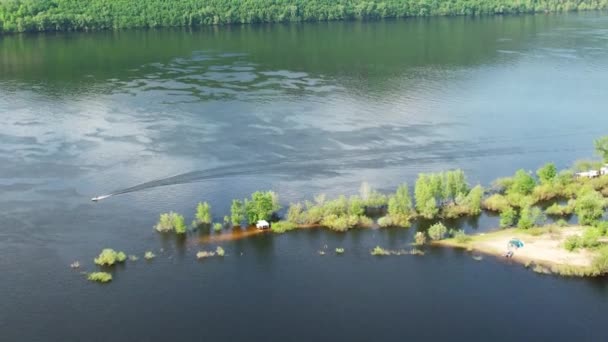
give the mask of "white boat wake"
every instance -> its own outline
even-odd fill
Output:
[[[113,196],[112,194],[108,194],[110,195],[106,195],[94,197],[90,200],[96,202],[107,198]]]

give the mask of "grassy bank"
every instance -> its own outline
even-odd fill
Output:
[[[579,226],[558,227],[552,226],[530,229],[521,229],[515,228],[500,230],[482,234],[468,236],[464,239],[452,238],[433,242],[434,245],[466,249],[500,257],[506,252],[509,241],[514,238],[519,239],[525,243],[525,247],[515,250],[511,260],[522,264],[540,273],[553,273],[568,276],[599,276],[605,271],[599,268],[602,254],[602,248],[589,248],[570,251],[565,248],[567,241],[573,237],[579,238],[583,236],[587,228]]]
[[[608,8],[608,0],[524,0],[520,1],[504,0],[356,0],[177,0],[170,1],[162,0],[86,0],[3,0],[0,4],[0,32],[97,30],[129,28],[174,27],[191,27],[207,25],[344,20],[370,20],[401,17],[500,14],[538,13],[591,10]]]

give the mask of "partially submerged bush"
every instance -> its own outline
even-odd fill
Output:
[[[337,254],[343,254],[345,251],[345,249],[343,248],[336,248],[335,251]]]
[[[221,257],[225,256],[225,251],[221,246],[217,246],[216,251],[217,252],[215,252],[217,256]]]
[[[129,255],[128,258],[130,261],[135,261],[139,260],[139,257],[135,255]]]
[[[440,240],[444,238],[448,231],[446,227],[441,223],[437,223],[433,225],[428,229],[428,234],[431,239],[434,240]]]
[[[271,230],[275,233],[283,233],[294,229],[297,227],[295,223],[287,221],[281,221],[277,222],[273,222],[271,226]]]
[[[494,194],[483,201],[483,207],[487,210],[497,212],[502,212],[506,210],[511,208],[511,206],[508,201],[506,197],[500,194]]]
[[[112,280],[112,276],[110,273],[104,272],[92,272],[87,275],[87,279],[91,281],[99,282],[104,283],[109,282]]]
[[[211,211],[211,206],[206,202],[199,202],[197,206],[195,218],[196,218],[195,223],[197,225],[211,224],[212,220]]]
[[[219,232],[223,229],[223,225],[220,223],[216,222],[215,224],[214,222],[213,229],[215,232]]]
[[[426,235],[424,232],[420,232],[420,231],[416,233],[414,237],[414,241],[415,245],[420,246],[426,244]]]
[[[127,257],[125,253],[121,251],[117,253],[115,250],[107,248],[102,250],[98,257],[94,259],[95,264],[100,265],[104,265],[109,266],[113,265],[118,262],[120,263],[125,261]]]
[[[150,260],[156,257],[156,255],[151,251],[146,251],[144,255],[144,257],[146,260]]]
[[[535,207],[525,206],[527,207],[522,208],[520,213],[520,217],[517,224],[518,228],[523,229],[528,229],[540,224],[545,220],[544,216],[542,212],[539,208]]]
[[[507,208],[501,212],[500,217],[500,227],[503,228],[512,227],[515,223],[517,219],[517,213],[513,208],[509,207]]]
[[[578,217],[580,223],[584,225],[588,225],[592,224],[600,218],[601,218],[604,213],[604,209],[606,202],[602,195],[595,191],[588,191],[583,194],[576,200],[575,211]]]
[[[390,251],[384,249],[379,246],[377,246],[371,251],[371,255],[378,256],[384,256],[392,254],[390,252]]]
[[[215,256],[215,252],[209,251],[199,251],[198,253],[197,251],[196,257],[199,259],[201,259]]]
[[[187,233],[187,228],[184,222],[184,217],[174,212],[165,213],[160,215],[159,221],[155,227],[156,230],[160,232],[165,232],[174,231],[179,234]]]
[[[545,214],[553,216],[562,216],[571,215],[575,209],[576,201],[572,199],[570,200],[569,200],[567,205],[561,205],[557,203],[555,203],[550,206],[545,210]]]

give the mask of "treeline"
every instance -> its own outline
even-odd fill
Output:
[[[81,31],[128,28],[179,27],[190,27],[208,25],[316,21],[393,18],[421,16],[505,14],[557,12],[602,9],[608,8],[608,0],[395,0],[171,0],[1,0],[0,5],[0,32],[57,31]]]

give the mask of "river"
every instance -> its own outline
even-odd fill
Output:
[[[179,340],[244,341],[506,340],[607,340],[608,285],[605,279],[568,279],[534,273],[520,266],[489,257],[477,262],[467,252],[430,248],[424,256],[371,257],[368,251],[377,245],[394,249],[407,248],[415,229],[354,230],[344,234],[315,229],[276,235],[265,234],[221,244],[228,254],[222,259],[196,260],[196,251],[216,246],[198,246],[196,232],[185,241],[153,231],[159,213],[174,210],[192,220],[197,201],[210,201],[217,221],[229,212],[230,201],[267,188],[279,193],[283,206],[324,193],[330,196],[356,193],[362,180],[387,193],[403,182],[414,183],[417,173],[463,168],[472,184],[484,184],[522,168],[533,170],[551,160],[563,169],[578,159],[593,157],[593,139],[608,133],[608,16],[601,13],[394,20],[375,22],[343,22],[82,33],[56,33],[0,37],[0,287],[0,341],[148,341]],[[105,286],[89,282],[79,271],[95,271],[92,259],[106,246],[142,256],[145,250],[153,250],[158,258],[127,263],[114,270],[114,280]],[[497,227],[495,216],[452,223],[471,232]],[[125,193],[94,203],[89,198],[126,189]],[[68,267],[76,259],[83,264],[78,271]],[[332,251],[339,246],[347,251],[338,257]]]

